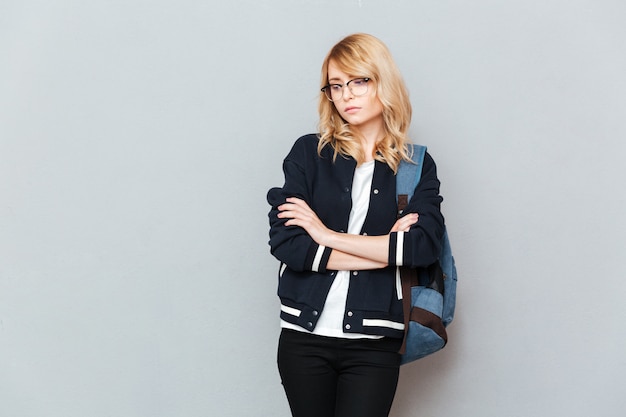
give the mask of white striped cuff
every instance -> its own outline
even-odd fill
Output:
[[[402,231],[398,231],[397,233],[396,248],[396,265],[399,266],[403,265],[403,256],[404,236],[404,232]]]
[[[326,247],[321,245],[319,245],[313,261],[312,270],[314,272],[319,272],[320,263],[321,263],[322,256]]]

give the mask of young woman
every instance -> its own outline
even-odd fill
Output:
[[[343,39],[332,48],[323,62],[319,108],[319,133],[307,135],[298,139],[283,162],[285,184],[268,192],[271,252],[280,262],[278,294],[281,301],[281,333],[278,350],[278,367],[293,417],[383,417],[388,415],[397,386],[401,345],[404,330],[398,266],[426,267],[436,261],[443,230],[443,218],[440,211],[439,181],[433,159],[427,154],[423,163],[421,180],[403,216],[398,219],[395,175],[401,160],[410,160],[407,133],[411,116],[411,107],[405,84],[387,47],[375,37],[365,34],[354,34]]]

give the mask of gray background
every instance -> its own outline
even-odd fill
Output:
[[[414,107],[413,140],[428,145],[438,164],[447,221],[460,273],[457,317],[449,329],[451,343],[441,352],[403,368],[392,416],[539,417],[623,416],[626,334],[625,234],[626,42],[626,7],[621,0],[487,1],[420,0],[74,1],[0,1],[0,415],[14,417],[289,416],[275,365],[279,305],[275,295],[277,261],[268,254],[266,189],[282,184],[281,161],[298,135],[315,131],[320,64],[327,50],[344,35],[359,31],[373,33],[389,45],[407,81]]]

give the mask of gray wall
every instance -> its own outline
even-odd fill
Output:
[[[0,415],[13,417],[256,416],[285,417],[289,414],[275,366],[279,306],[275,294],[277,263],[268,252],[266,189],[282,184],[281,161],[296,137],[315,130],[320,63],[331,44],[357,30],[373,33],[389,44],[407,80],[414,107],[413,139],[428,146],[439,166],[446,217],[460,273],[457,317],[449,329],[451,342],[441,353],[404,367],[392,416],[541,417],[622,416],[626,407],[624,394],[626,319],[624,272],[626,111],[626,7],[621,0],[428,1],[424,0],[84,1],[0,1]]]

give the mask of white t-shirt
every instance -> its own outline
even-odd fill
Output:
[[[350,279],[350,271],[338,271],[328,294],[323,310],[315,328],[312,333],[319,335],[346,338],[380,338],[380,336],[343,332],[343,321]],[[348,233],[353,234],[360,234],[369,207],[371,187],[374,169],[375,161],[370,161],[362,164],[355,169],[352,186],[352,208],[349,216]],[[281,320],[281,327],[307,332],[301,327]]]

